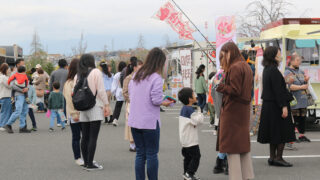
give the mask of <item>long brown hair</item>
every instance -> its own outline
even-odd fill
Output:
[[[156,72],[161,73],[163,72],[164,64],[165,66],[166,57],[164,53],[161,49],[157,48],[154,48],[149,52],[144,65],[139,69],[134,78],[134,81],[139,82],[142,80],[143,80],[152,74]]]
[[[226,62],[222,62],[222,67],[223,67],[225,72],[229,71],[229,69],[233,63],[234,63],[240,60],[244,60],[241,54],[239,49],[235,43],[233,42],[228,42],[222,46],[221,51],[225,53],[224,55],[227,56],[228,52],[230,54],[230,58],[228,62],[226,58],[228,57],[223,57],[223,61],[225,61]]]
[[[8,64],[7,63],[3,63],[0,67],[0,71],[2,74],[7,76],[7,72],[9,68]]]
[[[69,70],[67,78],[67,80],[73,80],[76,74],[77,74],[77,70],[78,66],[80,60],[76,58],[74,58],[71,62],[69,68],[68,68]]]

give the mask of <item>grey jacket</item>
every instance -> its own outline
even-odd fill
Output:
[[[68,70],[63,68],[59,68],[59,69],[53,72],[52,73],[50,77],[50,81],[49,85],[50,87],[50,91],[54,90],[52,86],[54,82],[59,82],[60,84],[60,92],[63,92],[63,88],[65,83],[67,79],[68,74]]]
[[[13,91],[15,91],[14,94],[14,96],[24,95],[23,90],[24,89],[16,85],[14,81],[13,80],[10,84],[10,86],[11,86]]]
[[[218,119],[220,116],[220,112],[222,104],[222,102],[223,94],[219,92],[216,91],[215,87],[216,83],[215,85],[214,81],[212,81],[212,86],[211,95],[212,97],[214,102],[214,106],[217,117]]]

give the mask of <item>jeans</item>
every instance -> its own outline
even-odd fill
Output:
[[[145,180],[145,165],[147,162],[147,175],[149,180],[158,180],[158,154],[159,150],[160,130],[158,122],[157,125],[156,129],[152,130],[146,129],[141,129],[131,128],[134,141],[136,145],[136,151],[135,170],[136,180]]]
[[[45,110],[44,105],[42,102],[40,102],[36,104],[38,107],[39,112],[40,111],[44,111]]]
[[[9,97],[4,98],[0,99],[1,108],[0,117],[0,127],[2,127],[6,125],[12,113],[12,109],[11,98]]]
[[[72,135],[72,148],[74,155],[74,159],[76,160],[80,158],[81,158],[80,142],[81,136],[81,123],[70,123]]]
[[[219,151],[218,155],[219,159],[225,159],[227,155],[226,153],[220,153]]]
[[[81,148],[82,153],[85,167],[86,166],[91,167],[93,166],[93,161],[96,149],[96,145],[100,129],[101,123],[101,121],[93,121],[89,122],[81,122],[82,133]]]
[[[64,129],[65,125],[64,121],[61,121],[60,110],[54,109],[49,110],[51,111],[50,128],[53,128],[54,126],[54,122],[56,117],[57,119],[58,124],[60,121],[62,126]]]
[[[33,109],[31,108],[29,108],[28,112],[30,119],[31,119],[33,128],[36,128],[37,127],[34,114],[33,111]]]
[[[197,146],[185,147],[183,147],[182,150],[182,154],[184,158],[184,173],[189,173],[187,174],[194,175],[197,171],[199,166],[201,154],[200,153],[199,145],[195,145]]]
[[[12,125],[20,116],[20,128],[24,128],[26,125],[26,118],[28,111],[28,105],[25,100],[25,96],[23,95],[19,95],[15,97],[15,111],[11,114],[10,118],[7,123],[7,125]]]
[[[197,94],[198,105],[201,109],[201,112],[203,112],[203,110],[206,104],[206,94]]]

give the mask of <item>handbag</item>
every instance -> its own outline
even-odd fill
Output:
[[[37,89],[36,92],[36,96],[39,97],[43,97],[44,95],[44,90],[42,89]]]
[[[312,106],[316,103],[315,102],[309,90],[307,89],[305,90],[304,90],[306,94],[307,98],[307,106]],[[295,76],[297,80],[302,84],[300,85],[304,84],[304,82],[303,84],[297,76],[295,72],[294,72],[290,69],[289,69]],[[309,84],[308,85],[309,87]]]

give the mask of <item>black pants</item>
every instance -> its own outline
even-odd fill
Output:
[[[304,116],[294,116],[295,126],[297,127],[300,134],[304,134],[305,132],[305,125],[306,117]]]
[[[194,175],[195,173],[198,169],[200,161],[201,153],[200,155],[200,150],[198,145],[194,146],[188,147],[183,147],[182,150],[182,154],[184,158],[184,173],[186,173],[186,172],[191,175]]]
[[[121,112],[122,106],[124,101],[116,101],[116,102],[112,118],[112,121],[115,119],[119,120],[119,117]]]
[[[70,123],[72,134],[72,147],[74,155],[74,159],[76,160],[80,158],[81,158],[80,142],[81,136],[81,123]]]
[[[37,127],[34,114],[33,111],[33,109],[31,108],[29,108],[28,112],[30,119],[31,119],[33,128],[36,128]]]
[[[201,109],[202,114],[203,112],[203,110],[206,104],[206,98],[207,100],[206,95],[207,94],[197,94],[198,105]]]
[[[93,166],[93,161],[95,153],[97,140],[100,129],[101,123],[101,121],[94,121],[90,122],[81,122],[82,133],[81,148],[82,153],[84,162],[84,165],[89,167],[92,166]]]

